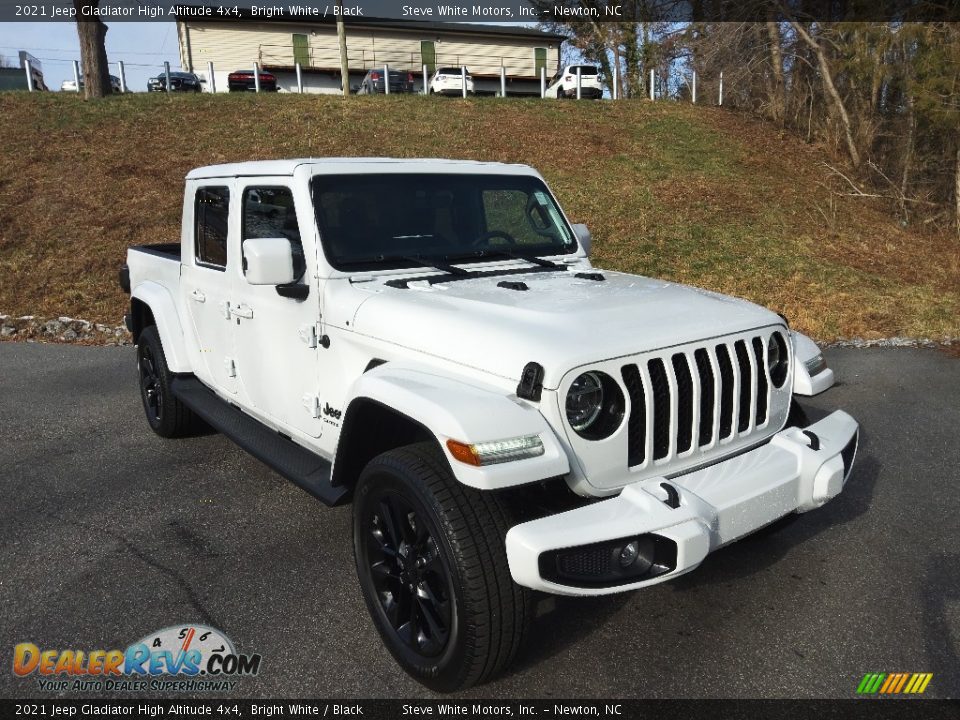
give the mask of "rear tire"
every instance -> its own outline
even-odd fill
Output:
[[[199,425],[199,421],[191,410],[174,395],[170,388],[171,374],[167,365],[158,332],[155,326],[149,326],[140,333],[137,346],[137,363],[141,398],[148,423],[153,431],[158,435],[166,438],[183,437],[194,433]]]
[[[490,680],[511,663],[523,641],[532,604],[529,591],[513,582],[507,563],[505,537],[510,520],[498,496],[464,487],[454,478],[440,449],[430,441],[390,451],[373,459],[362,472],[354,493],[354,551],[360,585],[369,611],[385,645],[404,670],[427,687],[442,693],[462,689]]]

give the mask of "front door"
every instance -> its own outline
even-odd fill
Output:
[[[234,279],[233,304],[235,352],[244,401],[249,403],[260,413],[276,422],[318,438],[323,426],[317,391],[317,324],[320,318],[320,304],[316,281],[316,256],[312,250],[305,254],[299,228],[311,228],[313,224],[309,216],[309,202],[302,203],[305,213],[299,217],[289,178],[240,179],[237,187],[240,212],[240,250],[245,239],[287,237],[294,252],[294,274],[298,279],[289,287],[248,284],[244,276],[242,260]]]
[[[195,374],[209,386],[231,394],[237,391],[236,366],[233,351],[233,335],[229,305],[232,277],[237,260],[236,253],[229,241],[230,213],[230,188],[225,183],[195,186],[192,205],[185,204],[185,211],[192,213],[192,221],[184,231],[190,233],[191,242],[184,244],[180,284],[184,304],[191,320],[198,356],[194,364]]]

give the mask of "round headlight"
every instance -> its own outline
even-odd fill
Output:
[[[789,368],[788,359],[788,352],[785,339],[780,332],[774,332],[770,337],[768,343],[768,351],[767,362],[770,379],[774,386],[778,388],[782,386],[787,378]]]
[[[575,379],[568,392],[566,402],[566,411],[568,420],[575,431],[581,432],[595,422],[601,411],[603,403],[603,388],[598,374],[594,372],[588,372],[582,374]]]
[[[575,432],[583,438],[591,440],[599,440],[611,436],[622,423],[625,411],[625,399],[622,391],[614,379],[605,373],[594,371],[588,371],[578,376],[571,385],[567,393],[566,402],[566,413],[568,421]]]

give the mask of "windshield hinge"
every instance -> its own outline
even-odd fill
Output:
[[[316,395],[305,394],[302,399],[303,405],[312,419],[313,418],[319,418],[321,411],[319,399]]]
[[[306,344],[308,348],[316,348],[318,343],[318,330],[316,324],[309,324],[311,325],[306,325],[300,328],[298,333],[301,340]]]

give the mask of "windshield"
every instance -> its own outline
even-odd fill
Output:
[[[573,234],[541,179],[529,176],[507,176],[487,174],[439,174],[405,173],[374,175],[318,175],[312,179],[312,194],[321,239],[328,261],[339,270],[367,270],[373,266],[394,268],[422,266],[417,257],[440,259],[462,262],[480,261],[504,251],[522,257],[568,254],[578,249]]]
[[[598,68],[594,66],[583,65],[581,66],[570,66],[568,71],[572,74],[576,74],[578,67],[580,70],[581,76],[594,76],[598,75]]]

